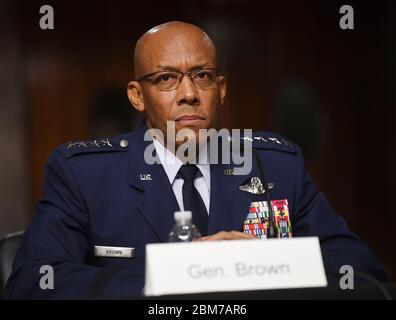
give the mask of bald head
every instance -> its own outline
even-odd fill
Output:
[[[176,21],[172,21],[154,27],[141,36],[137,42],[135,47],[134,58],[135,78],[139,78],[145,74],[158,71],[158,66],[167,66],[169,58],[174,61],[178,62],[181,66],[171,66],[181,68],[183,63],[186,65],[190,63],[189,58],[194,55],[194,59],[201,59],[202,64],[216,66],[216,49],[211,39],[203,30],[196,26],[188,23]]]
[[[177,132],[185,128],[189,128],[189,138],[192,132],[195,137],[195,141],[199,142],[199,129],[205,129],[214,128],[219,111],[224,102],[226,91],[226,77],[217,69],[216,60],[216,50],[212,41],[204,31],[193,25],[181,22],[169,22],[153,28],[146,32],[138,41],[135,48],[135,80],[129,81],[127,92],[132,105],[137,110],[146,114],[146,123],[149,128],[159,128],[166,136],[168,129],[169,121],[173,123]],[[187,72],[190,76],[184,76]]]

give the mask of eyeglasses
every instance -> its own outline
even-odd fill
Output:
[[[221,71],[215,68],[206,68],[204,69],[199,69],[188,72],[174,71],[159,71],[147,74],[136,80],[139,82],[144,81],[148,81],[155,85],[159,90],[164,91],[169,91],[177,89],[181,82],[184,76],[188,76],[195,86],[201,89],[210,89],[215,87],[217,83],[218,76],[222,75]]]

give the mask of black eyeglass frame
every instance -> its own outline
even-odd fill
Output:
[[[151,80],[149,78],[157,74],[170,72],[168,73],[176,73],[180,75],[179,81],[178,85],[174,88],[170,89],[162,89],[162,91],[169,91],[176,90],[182,81],[183,77],[187,75],[195,86],[195,83],[193,79],[193,75],[206,70],[215,71],[216,73],[216,79],[220,76],[224,76],[224,74],[220,69],[216,68],[199,68],[201,69],[196,69],[191,71],[185,72],[180,71],[176,70],[163,70],[154,72],[144,75],[138,79],[134,80],[138,82],[147,81],[154,84],[155,86],[155,83]]]

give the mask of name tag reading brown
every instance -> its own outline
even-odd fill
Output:
[[[94,249],[94,255],[97,257],[106,257],[127,258],[133,258],[135,254],[135,248],[129,247],[120,247],[100,246],[95,246]]]

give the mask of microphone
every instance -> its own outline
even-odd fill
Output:
[[[264,170],[262,162],[257,152],[253,149],[252,150],[254,155],[257,163],[261,180],[262,180],[268,205],[269,212],[268,223],[267,238],[277,238],[277,230],[275,226],[275,216],[273,212],[272,207],[269,190],[267,183],[265,179]]]

